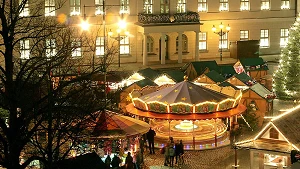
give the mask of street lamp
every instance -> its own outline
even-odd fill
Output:
[[[121,56],[120,50],[120,46],[121,48],[120,44],[121,40],[122,40],[128,36],[129,34],[129,32],[127,31],[125,31],[125,36],[120,37],[122,36],[120,36],[122,30],[126,28],[126,22],[124,20],[120,20],[119,25],[119,29],[117,29],[117,37],[113,37],[113,32],[110,30],[108,33],[109,37],[114,39],[114,40],[118,41],[118,67],[120,67],[120,54]]]
[[[220,61],[222,61],[222,56],[223,40],[223,36],[229,32],[230,31],[230,27],[228,23],[228,27],[227,25],[225,30],[224,28],[224,24],[223,26],[222,21],[220,25],[219,24],[220,31],[215,31],[218,29],[214,26],[216,25],[213,25],[212,30],[215,34],[219,35],[220,39],[219,50],[220,48]]]

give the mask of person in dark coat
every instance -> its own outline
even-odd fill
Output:
[[[134,169],[133,157],[132,157],[130,152],[129,151],[125,160],[125,169]]]
[[[110,165],[111,161],[110,155],[108,154],[105,160],[105,163],[106,169],[110,169]]]
[[[120,167],[119,166],[121,162],[121,159],[117,156],[119,155],[115,154],[111,162],[112,169],[119,169]]]
[[[156,136],[156,132],[150,127],[150,129],[147,133],[147,138],[149,146],[150,154],[155,154],[154,149],[154,137]]]

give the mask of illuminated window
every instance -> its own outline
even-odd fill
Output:
[[[46,57],[48,58],[52,57],[56,55],[56,43],[55,39],[46,39]]]
[[[281,29],[280,32],[281,32],[280,35],[280,47],[285,47],[287,44],[288,40],[289,30],[285,28],[283,29]]]
[[[272,128],[274,127],[270,128],[269,135],[270,133],[269,137],[273,139],[279,139],[279,135],[278,131],[274,128]]]
[[[76,15],[80,15],[80,0],[70,0],[70,14],[71,16]]]
[[[261,10],[270,10],[270,0],[262,0],[261,3]]]
[[[160,2],[160,12],[161,14],[165,14],[169,13],[169,0],[160,0],[161,4]]]
[[[76,41],[72,42],[72,49],[73,47],[72,52],[72,57],[76,58],[77,57],[81,57],[82,56],[81,43],[80,41]]]
[[[241,0],[240,3],[240,9],[241,11],[250,10],[250,5],[249,0]]]
[[[186,0],[178,0],[177,3],[177,13],[185,13],[186,11]]]
[[[25,4],[22,4],[26,1],[21,0],[19,1],[21,6],[24,5],[23,8],[20,13],[20,16],[23,17],[29,16],[29,5],[27,0]]]
[[[182,34],[182,52],[188,52],[188,40],[186,35],[184,34]],[[176,52],[178,52],[178,48],[179,42],[178,36],[177,35],[176,42]]]
[[[120,9],[120,13],[125,13],[129,14],[130,13],[129,6],[129,0],[120,0],[120,5],[121,3]]]
[[[121,40],[120,41],[120,54],[130,54],[130,48],[129,37],[127,36],[120,36]]]
[[[55,0],[45,0],[45,16],[55,16]]]
[[[265,48],[269,47],[269,30],[265,29],[263,30],[261,30],[260,37],[260,46],[261,48]]]
[[[228,33],[226,33],[222,36],[218,36],[220,37],[219,40],[219,49],[222,49],[220,48],[224,49],[228,49]]]
[[[247,30],[240,30],[240,40],[249,40],[249,31]]]
[[[290,9],[290,1],[288,0],[281,0],[281,9]]]
[[[96,56],[99,57],[103,57],[104,55],[104,47],[105,49],[104,44],[104,37],[96,37]]]
[[[205,32],[200,32],[199,35],[199,50],[207,50],[207,33]]]
[[[206,12],[207,10],[207,0],[198,0],[198,12]]]
[[[222,11],[228,11],[229,9],[229,7],[228,0],[220,0],[220,5],[219,10]]]
[[[149,53],[153,53],[154,49],[153,51],[154,47],[154,41],[152,37],[151,36],[147,36],[147,52]]]
[[[153,1],[151,0],[144,0],[144,13],[148,14],[152,14],[153,12]]]
[[[29,59],[30,55],[30,51],[29,40],[21,40],[20,43],[20,55],[21,53],[20,58],[23,59]]]
[[[103,0],[95,0],[95,15],[99,15],[103,14]]]

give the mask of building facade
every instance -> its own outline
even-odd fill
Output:
[[[117,45],[120,53],[114,57],[114,62],[119,64],[139,62],[146,65],[153,61],[159,61],[162,65],[170,60],[174,60],[179,63],[211,58],[212,60],[224,57],[230,57],[230,44],[243,40],[260,40],[260,55],[279,54],[281,49],[285,46],[288,38],[288,31],[297,16],[297,5],[296,0],[203,0],[67,0],[63,6],[54,12],[58,5],[57,0],[45,0],[45,16],[52,16],[64,21],[73,26],[82,29],[78,26],[81,22],[86,21],[90,24],[89,29],[85,31],[95,42],[95,50],[86,50],[80,49],[81,43],[76,41],[78,48],[74,54],[75,57],[82,58],[88,55],[95,55],[95,59],[103,57],[105,53],[105,47],[108,43]],[[23,15],[30,15],[30,1],[23,11]],[[118,24],[121,21],[126,21],[126,28]],[[224,27],[221,34],[219,26],[222,23]],[[231,27],[229,32],[224,28],[229,25]],[[23,43],[22,49],[26,49],[26,42]],[[216,32],[211,31],[214,26],[216,28]]]

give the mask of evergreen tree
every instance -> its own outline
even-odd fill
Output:
[[[300,42],[300,15],[299,15],[296,20],[295,22],[289,30],[289,36],[288,41],[286,47],[282,50],[279,64],[278,69],[273,75],[273,89],[279,99],[290,100],[295,100],[300,99]]]

